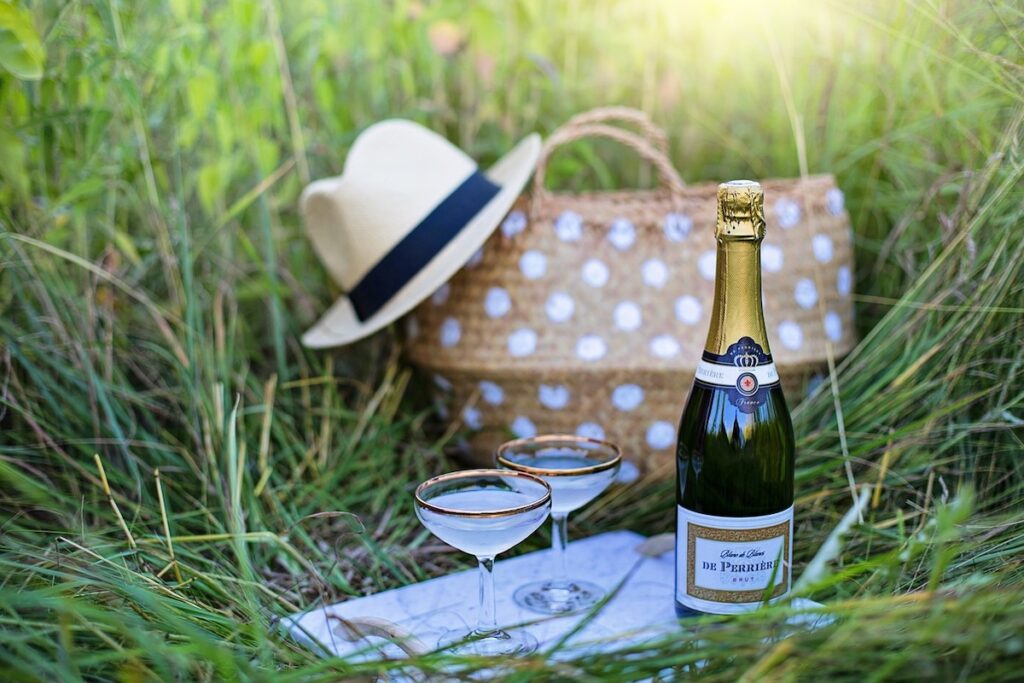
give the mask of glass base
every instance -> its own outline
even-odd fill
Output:
[[[496,656],[525,655],[535,652],[538,648],[538,642],[534,636],[524,630],[516,630],[510,633],[502,630],[482,634],[475,631],[466,632],[450,631],[444,634],[438,641],[438,648],[457,655],[474,656]]]
[[[577,580],[570,580],[565,583],[555,584],[549,581],[544,581],[525,584],[515,591],[514,600],[518,605],[532,611],[544,614],[565,614],[587,609],[598,603],[605,595],[604,589],[589,582]]]

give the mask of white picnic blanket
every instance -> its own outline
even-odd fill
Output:
[[[498,624],[505,628],[523,625],[539,640],[541,652],[565,640],[578,655],[581,647],[603,649],[610,645],[621,646],[628,641],[651,639],[681,628],[674,611],[674,559],[672,551],[658,557],[645,557],[636,551],[644,536],[628,531],[613,531],[570,542],[568,564],[573,578],[585,579],[611,591],[627,578],[615,596],[577,633],[571,631],[588,616],[587,612],[548,618],[515,605],[511,597],[515,589],[524,583],[549,578],[552,572],[550,551],[545,550],[495,562],[496,605]],[[391,621],[419,641],[415,644],[433,650],[439,637],[449,630],[468,631],[476,622],[478,590],[477,570],[471,569],[297,614],[285,622],[294,637],[312,647],[323,647],[327,653],[359,659],[387,657],[397,659],[405,656],[402,650],[383,637],[348,638],[344,627],[332,615],[345,619],[375,618]],[[816,602],[798,599],[794,601],[796,607],[816,607]]]

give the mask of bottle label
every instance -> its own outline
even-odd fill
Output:
[[[753,610],[767,599],[773,602],[789,592],[791,579],[793,507],[775,514],[753,517],[721,517],[702,514],[677,506],[676,559],[676,601],[691,609],[705,613],[730,614]]]
[[[695,382],[711,388],[727,388],[730,402],[743,413],[752,413],[767,401],[769,389],[779,384],[779,377],[771,356],[759,344],[749,337],[743,337],[729,346],[725,354],[715,354],[705,350],[696,370]]]

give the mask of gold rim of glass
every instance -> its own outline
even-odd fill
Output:
[[[417,505],[434,512],[447,515],[466,517],[499,517],[510,516],[533,510],[542,506],[551,500],[551,489],[549,484],[537,476],[518,471],[497,469],[464,470],[435,476],[421,483],[415,490],[415,498]],[[530,503],[517,507],[483,511],[470,511],[447,508],[433,504],[423,498],[422,493],[429,487],[444,482],[466,478],[487,477],[520,477],[541,484],[544,490],[544,495]]]
[[[575,435],[560,434],[521,438],[503,443],[496,449],[496,459],[498,463],[514,471],[541,476],[581,476],[604,471],[612,468],[621,462],[622,454],[620,447],[613,443],[603,440]],[[613,453],[613,457],[607,461],[594,465],[585,467],[565,469],[548,469],[535,467],[510,460],[504,455],[509,451],[526,446],[551,444],[562,443],[568,445],[586,443],[596,445],[609,450]]]

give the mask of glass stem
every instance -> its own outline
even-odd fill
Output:
[[[554,556],[554,575],[549,585],[558,588],[568,588],[569,580],[567,566],[567,546],[568,542],[567,527],[568,514],[552,514],[552,552]]]
[[[493,574],[494,556],[477,557],[479,565],[479,607],[477,624],[474,633],[478,635],[487,635],[498,631],[496,616],[494,581]]]

